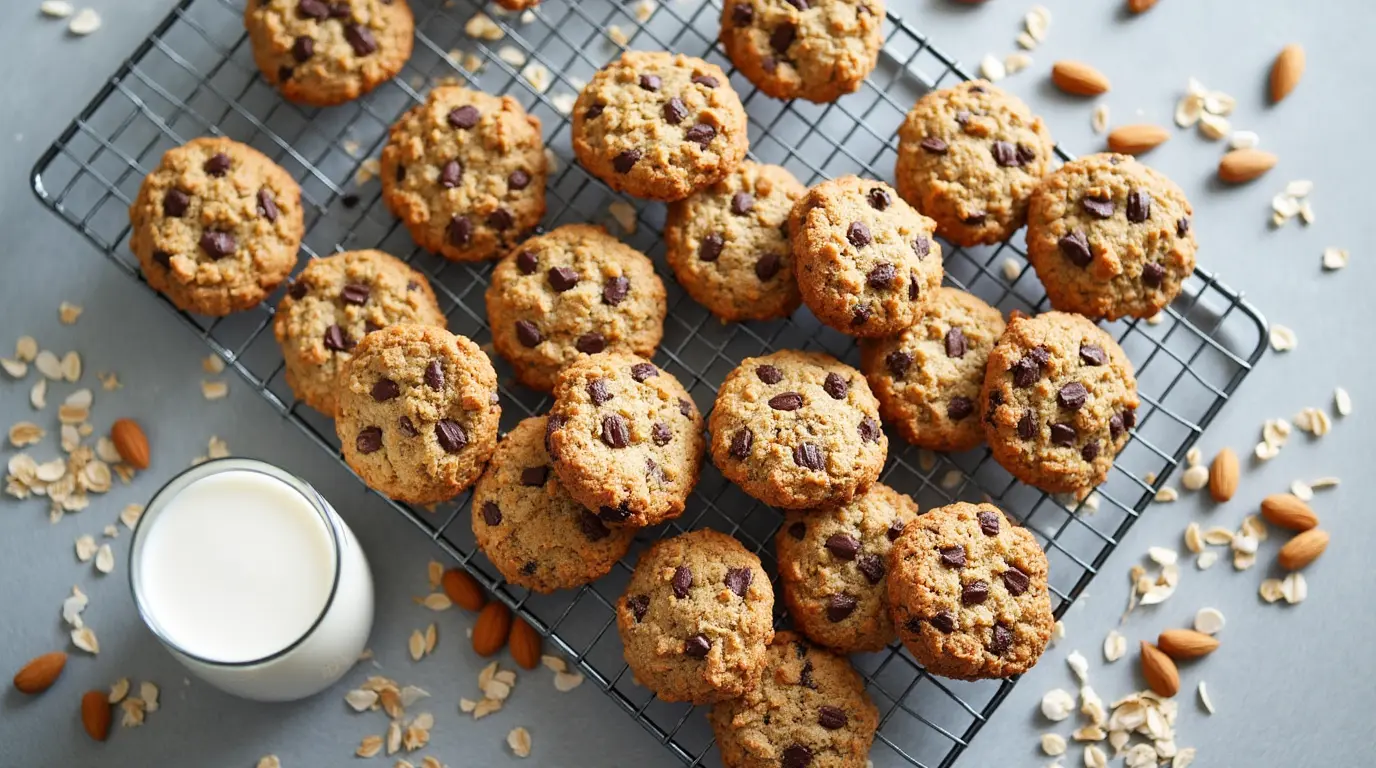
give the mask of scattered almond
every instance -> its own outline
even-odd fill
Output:
[[[1178,671],[1175,664],[1170,657],[1148,642],[1143,640],[1140,647],[1142,672],[1151,690],[1161,696],[1169,698],[1175,696],[1179,689],[1180,682]]]
[[[1172,629],[1161,632],[1158,638],[1157,646],[1162,652],[1174,659],[1181,660],[1197,658],[1208,654],[1217,649],[1220,643],[1217,639],[1209,635],[1198,631],[1187,629]]]
[[[112,710],[106,693],[98,690],[86,691],[81,700],[81,718],[83,726],[90,737],[95,741],[104,742],[108,737],[112,719]]]
[[[1329,542],[1329,533],[1320,529],[1314,528],[1298,534],[1283,545],[1278,554],[1277,561],[1280,566],[1286,570],[1291,571],[1301,570],[1318,558],[1325,550]]]
[[[1108,148],[1113,152],[1134,155],[1145,153],[1167,141],[1169,137],[1167,130],[1157,125],[1144,123],[1117,127],[1109,133],[1107,140]]]
[[[528,670],[536,668],[540,663],[542,648],[542,638],[527,622],[519,617],[513,619],[508,641],[512,657],[520,666]]]
[[[447,570],[442,576],[441,583],[445,594],[456,604],[467,610],[474,611],[480,611],[486,603],[486,597],[480,584],[469,573],[456,568]]]
[[[1150,9],[1156,4],[1157,0],[1128,0],[1128,7],[1129,11],[1135,14],[1140,14]]]
[[[1230,448],[1224,447],[1216,456],[1211,464],[1209,476],[1209,492],[1215,502],[1222,503],[1231,499],[1237,490],[1239,481],[1240,467],[1238,458],[1235,452]]]
[[[1235,184],[1249,182],[1263,175],[1276,165],[1278,158],[1274,154],[1256,149],[1236,149],[1225,154],[1218,164],[1218,176],[1222,181]]]
[[[29,695],[41,693],[53,685],[64,669],[67,658],[66,652],[57,651],[41,655],[29,661],[13,678],[14,687],[21,692]]]
[[[512,618],[510,610],[501,601],[492,601],[482,609],[473,628],[472,643],[474,651],[485,658],[498,652],[506,643],[511,628]]]
[[[1261,503],[1261,515],[1268,522],[1279,527],[1297,531],[1306,531],[1316,527],[1319,522],[1317,516],[1309,506],[1294,494],[1285,493],[1269,495]]]
[[[1094,96],[1110,91],[1110,82],[1107,77],[1086,63],[1069,60],[1062,60],[1053,64],[1051,77],[1054,84],[1064,92],[1084,96]]]
[[[1272,66],[1270,74],[1270,98],[1273,103],[1278,103],[1288,96],[1298,84],[1303,74],[1305,67],[1305,52],[1299,44],[1289,44],[1283,48],[1276,58]]]
[[[126,418],[116,420],[111,428],[110,437],[117,451],[124,461],[137,469],[143,470],[148,468],[150,463],[150,450],[148,440],[143,430],[136,421]]]

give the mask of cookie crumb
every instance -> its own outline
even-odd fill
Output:
[[[62,324],[67,325],[72,325],[76,323],[83,311],[83,307],[64,301],[59,305],[59,319]]]
[[[504,31],[486,13],[478,12],[465,23],[464,30],[469,37],[490,41],[501,40],[505,35]]]

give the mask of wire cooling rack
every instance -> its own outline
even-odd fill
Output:
[[[572,162],[566,109],[585,80],[625,47],[668,50],[701,56],[732,69],[715,42],[720,2],[699,0],[623,3],[606,0],[549,0],[524,18],[489,10],[504,33],[501,39],[476,39],[464,31],[481,4],[464,0],[412,0],[417,19],[416,51],[403,74],[357,102],[325,110],[301,108],[282,100],[257,74],[241,24],[243,0],[182,0],[38,161],[32,178],[36,195],[134,278],[142,279],[128,245],[127,206],[164,151],[200,134],[224,134],[264,151],[301,181],[306,208],[306,255],[378,246],[430,275],[453,330],[486,345],[490,340],[482,298],[491,265],[450,263],[419,250],[380,202],[380,188],[368,172],[392,121],[446,77],[492,93],[513,95],[543,121],[546,140],[559,162],[549,181],[547,225],[599,220],[652,257],[667,283],[670,309],[657,362],[679,378],[706,412],[719,382],[742,358],[784,348],[821,349],[855,364],[853,340],[822,326],[804,309],[785,321],[722,325],[684,294],[663,264],[663,207],[638,203],[634,232],[610,217],[607,206],[620,198]],[[913,495],[924,509],[958,499],[994,501],[1033,531],[1047,550],[1057,617],[1079,595],[1166,478],[1261,356],[1265,343],[1265,320],[1239,295],[1201,267],[1187,282],[1182,296],[1157,319],[1107,324],[1136,365],[1141,400],[1139,423],[1107,482],[1086,503],[1054,498],[1015,481],[982,450],[941,456],[894,441],[882,481]],[[659,701],[630,676],[614,626],[614,608],[640,550],[652,539],[708,525],[732,533],[776,572],[771,541],[781,516],[731,486],[709,465],[680,519],[642,533],[631,553],[606,578],[584,588],[542,597],[507,585],[474,545],[466,495],[430,511],[388,502],[579,663],[584,673],[685,763],[695,766],[719,763],[705,718],[692,707]],[[731,78],[750,115],[751,154],[758,160],[784,165],[806,183],[848,172],[891,180],[897,128],[912,101],[929,89],[966,78],[961,69],[907,22],[890,14],[880,64],[862,90],[830,105],[772,101],[734,72]],[[898,645],[881,652],[853,657],[881,714],[874,764],[951,765],[1012,688],[1014,681],[955,682],[930,676]],[[257,308],[222,319],[180,316],[277,409],[328,452],[340,455],[332,423],[292,398],[269,326],[278,295]],[[1005,310],[1043,310],[1045,298],[1019,247],[1009,244],[965,250],[945,244],[947,279]],[[501,360],[503,428],[548,408],[547,396],[518,387]]]

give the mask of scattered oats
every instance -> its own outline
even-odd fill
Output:
[[[41,442],[46,433],[40,426],[33,422],[21,421],[11,426],[8,432],[8,437],[12,446],[18,448],[37,444]]]
[[[441,611],[446,610],[452,607],[452,602],[448,596],[442,592],[435,592],[429,594],[421,601],[423,605],[433,611]]]
[[[1312,193],[1315,184],[1310,180],[1291,180],[1285,187],[1284,194],[1297,198],[1303,198]]]
[[[1067,663],[1082,684],[1087,682],[1089,669],[1087,659],[1077,650],[1071,652],[1067,657]]]
[[[1141,605],[1155,605],[1163,602],[1171,596],[1175,590],[1175,585],[1158,583],[1151,586],[1142,596],[1140,602]]]
[[[562,114],[567,115],[571,114],[573,108],[576,101],[576,95],[568,93],[560,93],[553,96],[551,100],[555,109]]]
[[[1289,604],[1296,604],[1303,601],[1307,596],[1307,581],[1301,572],[1292,572],[1281,581],[1280,594]]]
[[[61,360],[60,365],[62,376],[67,382],[75,382],[79,380],[81,376],[82,366],[81,359],[78,353],[74,351],[70,351],[65,354]]]
[[[541,656],[541,662],[543,666],[557,673],[567,671],[567,663],[563,658],[556,656],[546,654]]]
[[[159,688],[152,682],[145,681],[140,684],[140,697],[143,701],[147,712],[154,712],[158,710]]]
[[[511,687],[508,683],[492,678],[482,690],[486,697],[498,701],[504,701],[509,698],[511,691]]]
[[[72,595],[65,599],[62,606],[62,617],[65,623],[75,629],[81,628],[84,624],[80,614],[88,604],[89,599],[78,587],[74,586]]]
[[[1285,219],[1291,218],[1298,214],[1300,209],[1300,201],[1297,199],[1284,193],[1279,193],[1272,198],[1271,206],[1274,213]]]
[[[1225,118],[1214,114],[1206,113],[1199,118],[1199,130],[1201,135],[1210,140],[1215,141],[1225,138],[1231,130],[1230,122]]]
[[[45,0],[40,5],[40,12],[44,15],[53,18],[65,18],[73,14],[75,10],[71,3],[61,0]]]
[[[1158,312],[1145,320],[1146,323],[1150,326],[1154,326],[1159,325],[1165,321],[1165,312]]]
[[[1046,733],[1041,736],[1041,748],[1044,753],[1049,756],[1058,756],[1064,754],[1067,746],[1066,739],[1061,735],[1054,733]]]
[[[944,474],[940,482],[941,487],[948,490],[954,489],[961,484],[964,479],[963,473],[957,469],[951,469]]]
[[[1041,699],[1041,712],[1048,719],[1055,722],[1061,721],[1069,717],[1076,710],[1074,697],[1064,689],[1056,688],[1047,692]]]
[[[400,696],[400,701],[403,707],[410,707],[423,698],[427,698],[431,695],[426,690],[414,685],[407,685],[401,689]]]
[[[1009,256],[1002,262],[1001,269],[1004,279],[1011,283],[1016,281],[1022,273],[1022,266],[1019,261]]]
[[[1081,707],[1080,712],[1088,717],[1093,725],[1102,726],[1107,718],[1102,700],[1094,690],[1087,683],[1080,687]]]
[[[35,366],[42,375],[50,380],[61,380],[63,376],[62,364],[58,357],[52,352],[48,350],[42,350],[37,355],[34,361]]]
[[[1077,741],[1090,741],[1094,742],[1103,741],[1108,735],[1099,724],[1091,724],[1082,727],[1073,732],[1072,737]]]
[[[459,705],[460,711],[466,714],[472,713],[476,708],[479,703],[467,698],[460,698]]]
[[[1150,485],[1156,483],[1157,476],[1155,472],[1150,471],[1145,474],[1144,478],[1144,482]]]
[[[88,626],[83,625],[72,630],[70,634],[73,644],[79,649],[94,655],[99,654],[99,644],[98,639],[93,630]]]
[[[1280,579],[1268,578],[1262,581],[1259,588],[1259,595],[1268,603],[1273,603],[1282,598],[1282,593],[1281,589],[1282,583]]]
[[[1168,486],[1164,486],[1155,494],[1154,501],[1162,503],[1175,502],[1178,498],[1178,492],[1172,487]]]
[[[609,212],[624,232],[629,235],[636,231],[637,223],[636,209],[625,201],[617,200],[609,204],[608,208]]]
[[[128,504],[121,512],[119,518],[122,523],[128,528],[132,530],[137,524],[144,510],[144,506],[137,504]]]
[[[1352,404],[1350,395],[1347,390],[1341,387],[1337,387],[1334,391],[1334,405],[1336,413],[1340,416],[1345,416],[1350,415],[1352,408]]]
[[[374,708],[378,701],[379,695],[376,691],[360,689],[354,689],[347,692],[344,697],[347,704],[356,712],[362,712]]]
[[[1188,747],[1180,750],[1172,759],[1171,768],[1189,768],[1194,762],[1196,755],[1196,748],[1192,747]],[[1202,682],[1201,684],[1201,692],[1202,690]]]
[[[1206,570],[1213,566],[1218,561],[1218,553],[1213,551],[1200,552],[1196,559],[1196,567],[1200,570]]]
[[[1349,261],[1349,252],[1345,249],[1334,247],[1328,247],[1324,249],[1321,262],[1323,269],[1331,271],[1335,271],[1346,267]]]
[[[1283,325],[1277,324],[1273,324],[1270,333],[1270,343],[1273,349],[1277,352],[1284,352],[1292,350],[1297,346],[1297,339],[1294,331]]]
[[[1211,115],[1220,116],[1230,115],[1234,110],[1236,106],[1236,99],[1230,95],[1220,91],[1214,91],[1205,95],[1203,105],[1205,112]]]
[[[561,671],[556,673],[554,680],[554,686],[559,692],[564,693],[571,691],[581,685],[584,680],[584,675],[575,669],[574,671]]]
[[[364,758],[370,758],[375,756],[381,752],[383,745],[383,741],[382,737],[375,735],[371,735],[364,738],[355,752],[356,756]]]
[[[35,475],[36,479],[45,483],[53,483],[61,479],[66,473],[66,462],[59,458],[36,465]]]
[[[980,76],[991,82],[996,82],[1006,77],[1007,73],[1003,62],[991,54],[986,54],[981,60],[979,67]]]
[[[1255,565],[1257,554],[1240,551],[1235,551],[1233,554],[1233,565],[1235,569],[1239,571],[1246,570]]]
[[[428,743],[430,738],[429,727],[421,725],[415,721],[405,728],[402,745],[409,753],[425,747]],[[429,715],[423,714],[415,720],[418,720]]]
[[[1194,629],[1205,634],[1214,635],[1221,631],[1226,623],[1224,616],[1218,609],[1210,607],[1201,608],[1196,614],[1194,621]]]
[[[413,661],[419,661],[425,654],[425,638],[420,630],[413,630],[408,641],[408,650]]]
[[[1271,218],[1271,224],[1273,228],[1279,228],[1283,227],[1287,220],[1284,216],[1279,213],[1273,211]]]
[[[84,8],[73,16],[68,25],[68,31],[72,34],[78,36],[85,36],[93,33],[101,27],[101,19],[98,13],[92,8]]]
[[[1308,483],[1298,479],[1293,481],[1290,486],[1290,490],[1293,495],[1306,502],[1312,500],[1314,494],[1313,489]]]
[[[115,391],[122,388],[122,384],[119,379],[117,374],[113,372],[98,372],[96,375],[101,384],[103,390],[108,391]]]
[[[1121,755],[1124,747],[1128,742],[1130,735],[1127,731],[1121,730],[1112,730],[1109,734],[1109,742],[1115,751],[1115,759]]]
[[[490,41],[501,40],[505,35],[502,29],[486,14],[479,12],[472,17],[465,23],[464,30],[469,37]]]
[[[1234,552],[1254,555],[1257,551],[1259,539],[1254,535],[1244,530],[1240,530],[1234,537],[1232,543],[1232,548]]]
[[[1186,489],[1192,491],[1197,491],[1203,488],[1208,484],[1209,476],[1209,471],[1207,467],[1200,465],[1190,466],[1182,475],[1182,486]]]
[[[1234,542],[1234,534],[1229,530],[1220,526],[1214,526],[1204,531],[1203,537],[1206,544],[1213,546],[1233,546]]]
[[[640,0],[636,4],[634,10],[634,14],[638,21],[643,23],[648,21],[657,9],[657,4],[651,0]]]
[[[1331,429],[1332,424],[1331,420],[1325,411],[1312,407],[1307,407],[1295,418],[1295,422],[1301,429],[1318,437],[1328,434]]]
[[[1317,217],[1310,201],[1305,200],[1301,202],[1299,209],[1299,217],[1303,224],[1308,225],[1313,223]]]
[[[508,745],[517,757],[524,758],[530,756],[531,746],[531,738],[526,728],[522,727],[516,727],[508,733],[506,741]]]
[[[230,455],[226,442],[217,436],[212,435],[208,442],[208,458],[213,459],[224,458]]]
[[[1177,103],[1174,114],[1174,120],[1179,128],[1189,128],[1198,123],[1203,113],[1204,100],[1202,96],[1192,93],[1184,96]]]
[[[1336,487],[1340,484],[1340,478],[1332,476],[1326,476],[1314,480],[1309,483],[1310,487],[1315,490],[1325,489],[1329,488]]]
[[[545,148],[544,153],[546,158],[549,174],[554,175],[558,174],[562,168],[559,156],[549,148]]]
[[[493,679],[504,683],[513,687],[516,682],[516,673],[512,670],[506,669],[502,669],[493,674]]]
[[[1026,50],[1034,50],[1037,46],[1037,41],[1029,34],[1025,32],[1020,32],[1015,39],[1015,41],[1019,47]]]
[[[514,67],[521,67],[527,62],[527,58],[526,54],[515,46],[507,45],[501,47],[497,52],[498,58]]]
[[[537,92],[542,93],[547,91],[553,82],[549,70],[544,65],[537,62],[531,62],[521,72],[522,76]]]
[[[1107,131],[1110,124],[1110,109],[1108,105],[1101,103],[1095,107],[1092,113],[1091,120],[1091,124],[1093,131],[1097,134],[1103,134]]]
[[[927,449],[920,449],[918,455],[919,467],[924,472],[929,472],[936,467],[937,460],[937,456],[934,452]]]
[[[130,682],[128,678],[121,678],[113,685],[107,698],[108,703],[113,705],[121,702],[128,694],[130,687]]]
[[[445,766],[436,758],[432,756],[426,756],[422,758],[420,768],[445,768]],[[398,761],[402,763],[406,761]],[[395,768],[401,768],[399,766]]]
[[[121,725],[127,728],[138,727],[143,724],[145,717],[145,711],[144,702],[140,699],[136,697],[128,697],[122,701],[119,705],[123,712],[121,720]]]
[[[112,572],[115,566],[114,554],[109,544],[101,544],[95,555],[95,567],[97,571],[103,574],[108,574]]]
[[[1053,645],[1060,640],[1064,639],[1066,633],[1063,621],[1058,620],[1053,624],[1050,642]]]
[[[270,754],[263,757],[257,763],[256,768],[281,768],[281,763],[278,757]]]
[[[34,409],[41,410],[46,407],[46,392],[48,379],[44,378],[36,381],[30,391],[30,401],[31,405]]]
[[[89,408],[70,405],[65,403],[60,406],[58,411],[59,421],[64,424],[77,425],[87,421],[90,415]]]
[[[1239,130],[1233,132],[1229,140],[1229,148],[1233,150],[1255,148],[1259,143],[1259,137],[1257,133],[1249,130]]]
[[[7,374],[11,377],[17,379],[25,377],[28,371],[28,364],[22,361],[8,358],[4,358],[0,360],[0,367],[3,367]]]
[[[435,623],[431,623],[426,628],[424,637],[425,649],[426,654],[433,652],[437,644],[438,637],[437,632],[437,627]]]
[[[612,42],[619,46],[625,46],[629,43],[629,38],[619,25],[612,24],[608,26],[606,31],[608,36]]]
[[[221,373],[225,370],[225,362],[219,355],[211,354],[202,359],[202,367],[205,372],[214,375]]]
[[[83,307],[64,301],[59,305],[59,319],[62,324],[71,325],[76,323],[83,311]]]
[[[15,357],[22,362],[34,362],[39,352],[38,346],[36,340],[30,336],[21,336],[16,343],[16,350]]]
[[[1029,67],[1032,63],[1032,58],[1026,54],[1021,52],[1014,52],[1005,56],[1003,64],[1007,74],[1012,75]]]
[[[1151,560],[1159,565],[1164,566],[1175,564],[1178,560],[1178,554],[1175,550],[1162,547],[1150,547],[1148,550],[1148,556]]]
[[[1192,467],[1200,465],[1203,457],[1200,449],[1197,447],[1191,447],[1187,452],[1185,458],[1187,467]]]
[[[471,52],[465,52],[460,63],[463,69],[470,73],[475,74],[481,71],[486,63],[481,56]]]
[[[519,22],[523,25],[527,25],[533,23],[536,19],[535,13],[531,10],[526,10],[519,16]]]
[[[387,729],[385,738],[386,744],[386,754],[393,755],[401,749],[403,736],[401,723],[395,720],[390,722]]]
[[[1051,19],[1051,12],[1043,6],[1037,5],[1032,7],[1024,17],[1024,24],[1027,34],[1038,43],[1044,41]]]
[[[1254,454],[1258,460],[1265,461],[1274,458],[1278,455],[1280,448],[1276,445],[1271,443],[1263,442],[1257,444],[1254,450]]]
[[[1204,544],[1201,529],[1197,522],[1192,521],[1187,526],[1184,532],[1184,541],[1188,550],[1193,553],[1198,554],[1204,550]]]
[[[1240,532],[1256,540],[1257,542],[1264,541],[1268,538],[1269,532],[1265,524],[1260,518],[1255,515],[1247,515],[1243,519],[1240,525]]]
[[[1085,768],[1106,768],[1108,758],[1104,751],[1096,745],[1090,744],[1085,747],[1084,758],[1084,762]]]
[[[380,162],[378,158],[372,157],[363,160],[356,171],[354,177],[354,182],[356,186],[362,186],[368,183],[380,173]]]

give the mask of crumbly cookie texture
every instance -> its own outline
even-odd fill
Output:
[[[803,98],[818,103],[833,102],[842,95],[856,91],[875,66],[882,43],[882,27],[885,14],[884,0],[728,0],[722,10],[720,38],[732,61],[748,79],[767,95],[781,99]]]
[[[547,418],[542,416],[523,420],[499,442],[490,463],[475,486],[472,502],[472,527],[478,545],[509,583],[544,593],[581,586],[605,575],[628,550],[635,535],[635,528],[610,529],[591,511],[574,500],[558,481],[545,446]]]
[[[788,236],[788,218],[794,203],[807,189],[785,168],[747,161],[724,179],[668,207],[665,229],[666,260],[689,295],[724,321],[766,320],[790,315],[801,303],[794,272],[792,251]]]
[[[748,145],[746,112],[722,69],[701,59],[662,52],[628,51],[618,60],[598,71],[580,94],[573,109],[572,144],[576,156],[586,169],[616,190],[647,199],[669,201],[681,199],[725,177],[743,161]]]
[[[902,200],[892,188],[882,182],[847,176],[819,183],[796,203],[790,217],[790,231],[797,277],[803,300],[821,322],[853,336],[872,337],[892,335],[915,323],[926,310],[929,298],[940,284],[943,272],[941,247],[933,238],[935,224]]]
[[[894,427],[907,442],[936,451],[966,451],[985,442],[978,405],[989,353],[1005,329],[1003,314],[973,295],[953,288],[941,287],[934,292],[927,312],[916,324],[891,337],[861,340],[861,368],[879,402],[884,423]]]
[[[680,516],[700,474],[704,451],[703,420],[694,402],[675,377],[640,356],[604,352],[573,363],[559,375],[549,422],[549,448],[559,480],[575,499],[594,511],[607,524],[643,527]]]
[[[803,638],[791,632],[780,631],[769,648],[766,668],[758,687],[741,698],[716,704],[708,714],[725,767],[735,768],[865,768],[879,719],[877,710],[865,690],[864,682],[845,657],[809,645]]]
[[[722,383],[710,418],[711,450],[715,467],[749,494],[767,504],[787,509],[804,509],[845,503],[876,480],[887,455],[888,441],[878,418],[878,404],[861,373],[825,354],[787,350],[756,358],[746,358]]]
[[[130,247],[139,260],[145,280],[181,310],[206,315],[221,316],[257,305],[288,276],[295,264],[304,229],[299,187],[287,172],[253,148],[226,138],[199,138],[165,152],[157,167],[144,180],[129,212],[131,227]]]
[[[890,614],[886,581],[889,551],[895,538],[918,516],[918,507],[912,498],[879,482],[843,505],[817,510],[789,510],[775,538],[782,594],[795,627],[812,641],[842,654],[881,650],[896,637]]]
[[[291,283],[274,316],[274,334],[283,352],[286,380],[297,397],[329,417],[336,412],[339,372],[364,334],[401,322],[445,328],[447,321],[425,276],[389,254],[376,250],[349,251],[311,261]]]
[[[497,97],[458,86],[443,86],[432,89],[424,102],[408,111],[393,125],[381,156],[381,179],[384,203],[406,224],[414,240],[421,246],[454,261],[478,261],[499,256],[535,228],[546,210],[545,194],[547,165],[539,119],[527,114],[512,96]]]
[[[413,50],[414,20],[406,0],[249,0],[244,17],[254,59],[265,81],[274,86],[290,101],[317,106],[337,105],[354,99],[397,75],[409,59]]]
[[[1002,242],[1022,227],[1026,219],[1029,199],[1041,178],[1050,170],[1055,145],[1045,124],[1018,98],[985,81],[976,80],[928,93],[917,101],[900,128],[895,178],[898,192],[917,209],[937,222],[937,234],[956,244],[966,246]]]
[[[1036,663],[1049,641],[1054,622],[1047,585],[1048,559],[1031,533],[1009,521],[997,507],[987,504],[960,503],[927,511],[903,531],[891,550],[888,589],[893,618],[907,649],[930,673],[966,680],[1007,677],[1025,672]]]
[[[662,337],[666,305],[666,290],[648,257],[617,240],[600,227],[571,223],[523,242],[495,266],[485,297],[495,350],[511,364],[519,380],[528,387],[544,391],[552,389],[560,371],[571,363],[600,352],[621,352],[652,357]]]
[[[368,486],[395,499],[425,505],[449,499],[475,483],[495,449],[500,411],[495,373],[486,355],[470,340],[437,327],[405,324],[391,326],[364,336],[341,371],[336,428],[346,461]]]
[[[1084,492],[1104,481],[1118,452],[1126,445],[1139,403],[1132,363],[1110,335],[1081,315],[1051,311],[1031,318],[1016,313],[990,354],[980,399],[983,406],[985,435],[996,461],[1019,480],[1051,492]]]
[[[1094,154],[1073,161],[1046,177],[1031,197],[1027,236],[1028,256],[1054,308],[1097,318],[1152,317],[1175,298],[1195,267],[1196,242],[1192,226],[1192,208],[1179,187],[1163,175],[1125,154]]]
[[[703,704],[739,697],[757,684],[767,660],[766,650],[774,635],[772,622],[773,596],[771,584],[758,559],[731,536],[705,528],[656,542],[640,556],[625,592],[617,604],[616,617],[626,660],[637,680],[663,700]]]

